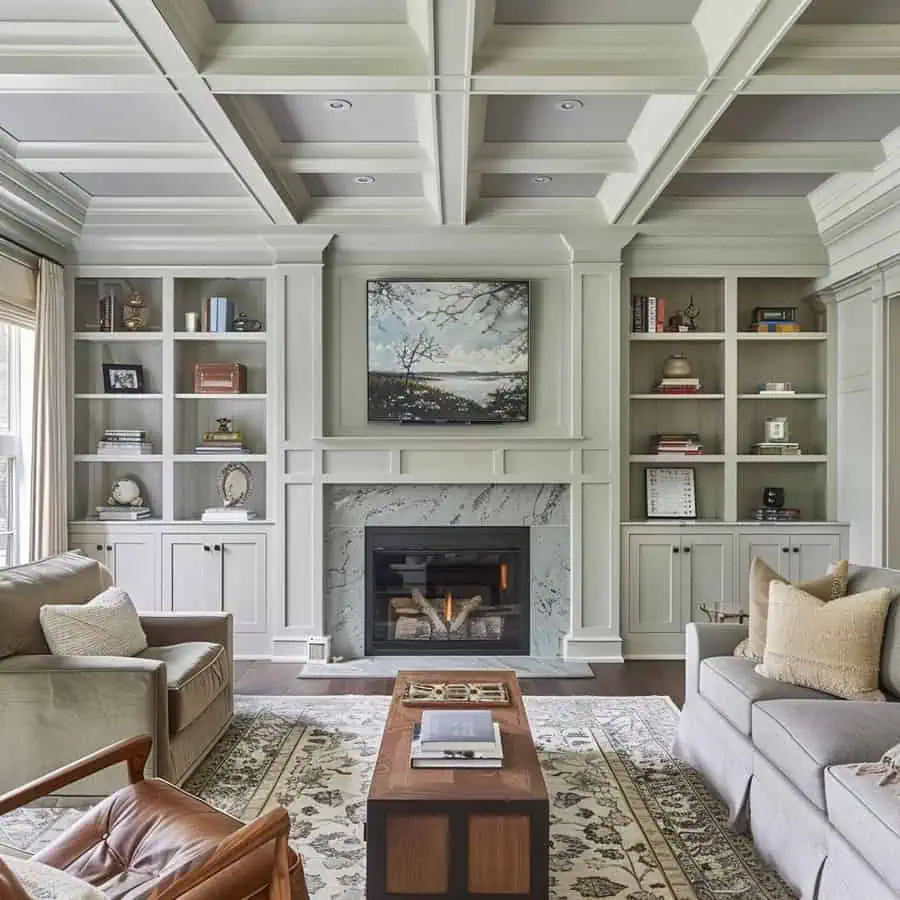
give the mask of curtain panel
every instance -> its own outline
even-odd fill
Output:
[[[31,517],[30,558],[37,559],[65,551],[67,547],[67,507],[68,485],[66,406],[67,391],[64,269],[59,265],[43,258],[39,260],[37,280],[37,306],[34,360],[33,458],[31,484]]]

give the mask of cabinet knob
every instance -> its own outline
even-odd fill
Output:
[[[673,546],[672,551],[674,554],[678,554],[680,551],[679,547],[677,546]]]
[[[223,550],[222,549],[221,545],[217,544],[212,548],[217,552],[221,552]]]
[[[96,544],[96,550],[99,551],[103,551],[103,545],[98,544],[97,546]]]
[[[211,552],[211,547],[208,545],[203,545],[203,550],[206,552]]]
[[[781,552],[785,553],[789,553],[790,552],[790,548],[788,547],[782,547],[781,550]]]
[[[792,549],[794,553],[799,554],[800,552],[800,548],[798,547],[793,547]]]
[[[111,552],[113,548],[112,549],[112,545],[107,545],[106,548],[106,550]]]
[[[690,546],[686,546],[682,549],[685,554],[689,554],[691,552],[691,548]]]

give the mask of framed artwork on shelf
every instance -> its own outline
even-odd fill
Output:
[[[144,381],[143,366],[111,363],[102,364],[103,372],[104,392],[110,394],[129,394],[144,393]]]
[[[696,519],[696,498],[695,475],[693,468],[647,468],[645,472],[646,478],[646,501],[647,517],[651,519]]]

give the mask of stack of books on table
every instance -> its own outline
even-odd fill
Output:
[[[502,741],[499,724],[495,723],[490,710],[445,710],[425,709],[422,713],[421,725],[416,724],[411,747],[410,764],[414,768],[501,768],[503,763]]]
[[[698,433],[666,433],[653,435],[653,441],[652,452],[661,455],[701,455],[705,452]]]
[[[136,521],[141,519],[148,518],[152,515],[151,509],[144,506],[97,506],[96,509],[97,518],[101,521]]]
[[[790,522],[799,521],[801,517],[801,513],[800,509],[794,508],[778,508],[760,507],[753,510],[754,520],[762,522]]]
[[[235,522],[239,523],[250,521],[256,517],[256,513],[251,510],[241,507],[215,507],[205,509],[201,516],[201,521],[206,522],[228,523]]]
[[[760,442],[754,445],[753,453],[759,455],[769,455],[792,456],[802,455],[802,451],[799,444],[794,442]]]
[[[147,431],[139,429],[106,428],[102,439],[98,442],[97,451],[98,455],[106,455],[110,456],[121,455],[137,456],[152,454],[153,450],[151,442],[147,441]]]
[[[664,377],[656,384],[655,391],[664,394],[692,394],[699,393],[701,389],[701,383],[699,378],[690,377],[680,378],[666,378]]]
[[[217,431],[215,432],[206,432],[203,440],[194,449],[195,453],[211,455],[222,454],[242,454],[252,452],[243,442],[241,432],[227,432]]]

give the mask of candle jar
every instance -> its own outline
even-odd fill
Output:
[[[198,312],[185,312],[185,332],[199,332],[200,317]]]

